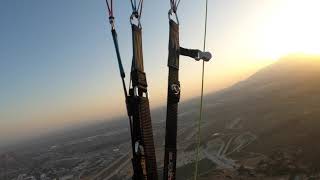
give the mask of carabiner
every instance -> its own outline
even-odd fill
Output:
[[[179,26],[179,21],[178,16],[176,11],[173,11],[175,10],[171,8],[170,10],[169,8],[168,15],[168,19],[171,20],[175,21]],[[176,20],[175,20],[172,18],[171,18],[173,15],[174,13],[175,17]]]
[[[132,12],[132,13],[130,17],[130,23],[133,25],[135,25],[139,27],[140,28],[141,27],[140,18],[140,17],[137,11],[136,11]],[[135,22],[136,20],[136,24]]]

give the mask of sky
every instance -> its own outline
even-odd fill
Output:
[[[105,0],[57,0],[53,1],[43,0],[0,0],[0,145],[23,138],[52,131],[59,128],[77,124],[112,118],[125,115],[124,99],[108,18]],[[259,69],[273,62],[282,56],[293,52],[320,53],[319,21],[319,0],[209,0],[208,13],[207,48],[213,55],[213,60],[205,65],[205,94],[210,93],[227,87],[238,81],[246,78]],[[167,73],[168,21],[167,14],[169,7],[169,1],[155,1],[145,0],[142,15],[144,62],[149,88],[151,109],[166,104]],[[180,23],[180,45],[184,47],[202,49],[203,44],[205,0],[181,0],[178,12]],[[129,1],[114,0],[114,10],[121,54],[124,66],[128,76],[132,56],[131,31],[129,21],[131,10]],[[200,95],[201,73],[202,64],[181,56],[180,61],[180,79],[182,87],[182,102]]]

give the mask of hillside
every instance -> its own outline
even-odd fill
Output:
[[[291,55],[281,59],[275,63],[259,71],[244,81],[238,83],[233,86],[218,93],[210,95],[206,100],[207,104],[205,110],[206,122],[203,128],[203,133],[206,137],[215,132],[244,132],[248,131],[254,133],[258,138],[255,142],[246,147],[243,151],[261,153],[269,155],[277,150],[292,151],[299,152],[299,160],[305,165],[309,167],[320,167],[320,156],[313,152],[320,152],[320,146],[317,140],[320,136],[320,57],[316,57],[297,55]]]
[[[320,156],[316,153],[320,151],[320,146],[317,140],[320,136],[320,57],[313,57],[292,55],[283,58],[271,65],[257,72],[247,79],[217,93],[210,94],[205,97],[204,116],[202,123],[202,145],[200,149],[199,174],[201,180],[214,179],[236,179],[287,180],[317,174],[316,179],[320,179]],[[0,153],[0,179],[6,176],[15,177],[19,174],[55,174],[59,172],[61,176],[67,175],[71,172],[79,173],[87,178],[107,175],[111,179],[125,179],[130,177],[132,170],[130,159],[131,154],[127,118],[123,117],[111,122],[101,122],[86,126],[76,127],[18,145],[5,153]],[[199,99],[194,99],[179,106],[178,134],[177,180],[192,178],[193,174],[196,145],[198,111]],[[152,111],[154,135],[158,167],[161,172],[163,166],[165,118],[165,108],[161,107]]]

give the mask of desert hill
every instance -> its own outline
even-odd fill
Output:
[[[309,166],[316,167],[320,167],[320,155],[315,152],[320,152],[320,145],[317,140],[320,136],[320,57],[300,55],[290,55],[280,59],[279,61],[259,71],[244,81],[238,83],[233,86],[218,93],[210,95],[206,100],[208,104],[205,109],[206,122],[203,128],[204,137],[208,137],[207,134],[218,132],[250,131],[258,136],[257,141],[248,146],[244,151],[249,151],[268,154],[278,149],[291,149],[301,152],[301,160]]]

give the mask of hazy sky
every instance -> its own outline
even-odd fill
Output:
[[[0,143],[18,138],[45,132],[55,128],[71,124],[125,115],[124,98],[115,54],[104,0],[30,0],[26,1],[18,0],[1,0],[0,6]],[[319,10],[319,0],[209,0],[207,48],[214,54],[214,61],[207,63],[206,70],[205,92],[208,93],[225,87],[244,78],[283,55],[291,52],[300,51],[310,53],[320,52],[318,43],[320,39],[318,34],[320,30],[318,21],[320,16]],[[152,108],[162,105],[166,102],[168,23],[167,14],[169,7],[169,0],[145,0],[142,20],[145,69],[149,86],[150,99]],[[202,49],[204,20],[204,6],[205,0],[181,0],[179,10],[181,46]],[[128,76],[132,56],[131,43],[131,31],[128,17],[131,12],[129,1],[121,0],[114,0],[115,6],[116,25],[123,62]],[[200,94],[200,85],[201,63],[185,58],[181,58],[180,69],[182,89],[182,101]]]

